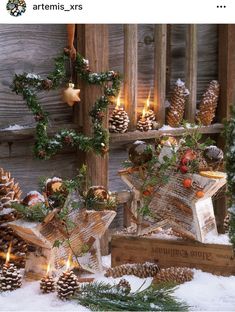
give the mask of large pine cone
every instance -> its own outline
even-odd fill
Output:
[[[154,284],[165,283],[174,283],[179,284],[183,283],[187,281],[191,281],[193,278],[193,272],[191,269],[184,267],[169,267],[171,268],[161,269],[155,276],[153,282]]]
[[[64,272],[60,277],[57,283],[57,291],[58,297],[62,300],[66,300],[73,296],[75,293],[77,289],[78,291],[79,285],[78,280],[74,273],[71,271],[67,272]]]
[[[171,104],[168,111],[167,118],[167,123],[172,127],[178,127],[181,123],[183,119],[184,113],[185,108],[186,98],[189,94],[189,90],[185,87],[185,83],[178,79],[174,88],[170,102]]]
[[[203,93],[202,99],[199,105],[199,111],[197,115],[197,118],[202,124],[203,125],[207,126],[211,124],[215,116],[216,106],[217,108],[218,103],[220,87],[218,81],[214,80],[212,81],[211,81],[207,89],[204,94]]]

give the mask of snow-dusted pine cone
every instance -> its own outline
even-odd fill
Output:
[[[181,123],[183,119],[184,113],[185,108],[186,98],[189,94],[189,90],[185,87],[185,83],[179,79],[176,82],[171,98],[170,103],[170,105],[167,116],[167,123],[172,127],[178,127]]]
[[[123,133],[127,131],[129,122],[129,118],[127,114],[123,108],[115,108],[112,113],[109,119],[109,130],[110,132],[119,133]]]
[[[223,226],[225,233],[228,233],[229,231],[229,226],[231,218],[231,214],[229,213],[228,213],[225,218],[224,221]]]
[[[55,287],[56,285],[54,279],[51,277],[47,276],[43,278],[42,277],[40,284],[40,288],[43,294],[44,293],[50,293],[55,291]]]
[[[11,208],[11,204],[15,202],[19,202],[22,193],[18,184],[14,182],[14,178],[11,178],[11,174],[10,173],[5,171],[1,168],[0,169],[0,210],[2,210],[6,208]]]
[[[211,124],[215,116],[216,106],[217,108],[218,103],[220,88],[218,81],[214,80],[212,81],[211,81],[207,89],[204,94],[203,93],[202,99],[199,105],[199,111],[197,115],[197,118],[202,124],[203,125],[207,126]]]
[[[125,264],[111,268],[108,269],[105,274],[106,277],[115,277],[113,278],[121,277],[124,275],[134,275],[141,278],[152,277],[156,275],[156,274],[159,270],[159,268],[157,264],[149,263],[145,263],[143,264]]]
[[[136,129],[142,132],[145,131],[152,130],[153,128],[153,122],[148,118],[140,118],[137,123],[137,125]]]
[[[126,295],[130,293],[131,289],[131,286],[129,282],[125,279],[121,279],[118,284],[117,287],[117,289],[126,294]]]
[[[191,269],[184,267],[169,267],[171,268],[162,269],[156,274],[153,280],[154,285],[155,284],[162,283],[174,283],[179,284],[183,283],[187,281],[191,281],[193,278],[193,272]]]
[[[79,285],[78,280],[75,274],[71,271],[67,272],[64,272],[60,277],[57,283],[57,291],[58,297],[62,300],[66,300],[73,296],[75,293],[77,289],[78,291]]]
[[[28,250],[28,246],[27,243],[14,233],[14,232],[10,227],[6,225],[2,226],[0,226],[0,265],[4,263],[5,261],[5,257],[4,255],[6,254],[10,244],[11,242],[11,254],[15,256],[11,258],[11,262],[15,264],[18,267],[24,268],[26,259],[26,254]]]
[[[0,274],[0,291],[12,291],[16,289],[21,287],[22,283],[22,278],[17,268],[14,264],[10,263],[12,264],[4,264],[2,270],[2,271]]]

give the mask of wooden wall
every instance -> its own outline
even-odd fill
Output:
[[[0,129],[15,124],[33,126],[34,122],[31,113],[23,101],[21,96],[15,95],[10,89],[11,82],[15,73],[32,72],[45,76],[53,69],[53,59],[61,52],[66,45],[66,25],[0,25]],[[50,161],[45,161],[35,160],[32,153],[33,145],[32,140],[22,140],[15,142],[12,139],[7,142],[1,142],[1,131],[0,134],[0,167],[10,170],[25,192],[37,188],[40,177],[59,176],[73,176],[77,166],[77,157],[74,151],[66,151],[58,155]],[[73,114],[71,109],[65,104],[61,102],[61,91],[40,92],[39,97],[40,101],[45,109],[50,113],[50,117],[52,124],[66,123],[72,121]]]
[[[0,128],[15,124],[32,126],[34,122],[31,114],[20,96],[15,95],[10,89],[10,84],[15,73],[34,72],[45,76],[53,67],[53,58],[60,53],[66,44],[66,25],[0,25]],[[39,177],[52,175],[73,176],[78,165],[76,151],[69,150],[60,154],[50,161],[39,161],[33,159],[32,150],[32,140],[13,142],[11,140],[0,144],[0,165],[11,172],[21,183],[25,192],[36,187]],[[198,25],[198,99],[209,81],[217,78],[218,72],[217,66],[218,54],[217,48],[218,32],[217,25]],[[154,25],[138,25],[138,110],[141,110],[148,95],[149,89],[153,87],[154,60]],[[186,25],[168,25],[168,46],[169,50],[167,64],[167,86],[172,85],[177,78],[184,78],[184,66]],[[41,103],[50,114],[52,124],[67,123],[73,120],[73,111],[60,101],[60,91],[53,91],[49,93],[43,92],[39,95]],[[112,24],[109,28],[109,57],[110,69],[118,70],[123,74],[124,62],[124,26]],[[112,190],[119,190],[125,188],[116,174],[122,160],[126,159],[127,154],[122,146],[110,152],[110,186]],[[167,92],[169,98],[170,90],[168,86]]]

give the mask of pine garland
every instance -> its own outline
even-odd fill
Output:
[[[234,247],[235,249],[235,108],[233,108],[232,111],[230,120],[225,124],[226,147],[226,154],[225,152],[226,158],[226,168],[227,174],[228,190],[228,194],[230,199],[229,203],[230,207],[229,210],[231,217],[229,224],[229,234],[230,240]]]
[[[77,55],[75,69],[78,75],[82,80],[91,85],[100,85],[103,89],[104,94],[95,102],[93,108],[90,112],[93,128],[93,136],[89,137],[70,129],[62,129],[52,137],[48,136],[47,130],[49,122],[49,118],[48,113],[44,111],[37,99],[37,91],[56,89],[62,85],[66,79],[66,71],[65,64],[70,58],[64,54],[55,59],[55,69],[45,80],[38,75],[28,73],[23,73],[14,77],[12,90],[17,94],[21,94],[28,107],[32,112],[36,123],[36,140],[34,148],[34,152],[37,158],[44,159],[48,159],[57,153],[67,145],[78,148],[83,151],[92,151],[102,156],[107,151],[108,143],[108,132],[103,126],[104,113],[110,103],[109,97],[118,95],[120,89],[121,79],[119,73],[112,71],[97,73],[91,72],[87,61],[78,53]]]
[[[187,311],[188,309],[187,305],[184,303],[176,300],[172,294],[174,289],[173,287],[167,286],[159,288],[150,287],[142,291],[137,292],[129,294],[127,294],[120,289],[118,289],[117,285],[113,286],[109,284],[99,283],[95,282],[87,285],[83,285],[73,298],[75,300],[80,304],[87,307],[93,311]]]

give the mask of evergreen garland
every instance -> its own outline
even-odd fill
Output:
[[[225,126],[226,146],[226,168],[227,174],[228,190],[228,194],[230,199],[229,204],[230,205],[229,212],[231,215],[230,223],[229,224],[229,234],[230,240],[234,247],[235,249],[235,108],[233,108],[230,120],[226,122]]]
[[[134,293],[126,294],[122,289],[118,289],[117,285],[113,286],[109,284],[101,283],[95,282],[97,283],[86,284],[88,285],[82,285],[79,290],[75,295],[73,299],[77,301],[80,304],[87,307],[93,311],[188,311],[188,306],[184,303],[176,300],[172,294],[174,289],[174,288],[169,286],[165,286],[160,288],[155,288],[151,286],[143,291],[138,291]]]
[[[69,145],[78,148],[83,151],[92,151],[102,156],[107,151],[108,143],[108,132],[103,126],[104,113],[110,103],[109,97],[118,95],[120,89],[121,79],[120,75],[114,71],[110,71],[98,73],[91,72],[87,61],[78,53],[76,58],[75,69],[79,77],[88,84],[95,85],[100,85],[103,89],[104,94],[95,102],[93,108],[90,112],[93,128],[93,136],[89,137],[70,129],[62,129],[52,137],[49,137],[47,131],[49,120],[48,113],[44,111],[37,99],[37,91],[56,89],[65,83],[66,79],[66,71],[65,64],[70,58],[64,54],[55,59],[55,69],[45,80],[38,75],[28,73],[23,73],[14,77],[12,90],[17,94],[21,94],[28,107],[32,112],[36,123],[36,140],[34,150],[36,157],[42,159],[48,159],[61,150],[64,146]]]

